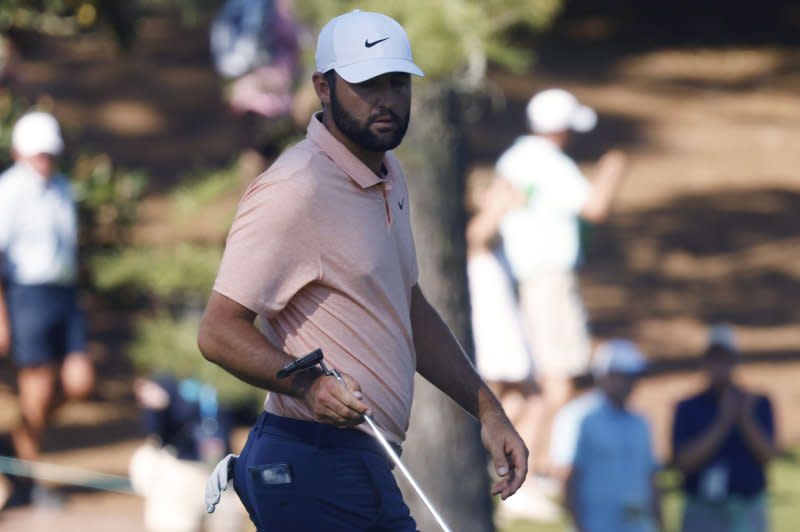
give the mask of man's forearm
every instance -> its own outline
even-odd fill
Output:
[[[415,288],[412,297],[411,317],[417,361],[417,371],[427,380],[451,398],[473,417],[480,420],[485,413],[502,410],[496,398],[480,377],[462,348],[438,313],[429,303],[419,289]]]
[[[589,199],[581,212],[581,216],[589,222],[601,222],[607,218],[613,200],[622,182],[625,168],[625,157],[623,153],[616,150],[612,150],[604,155],[597,164],[592,181],[592,191]]]
[[[694,472],[709,460],[714,455],[728,433],[730,429],[729,425],[718,420],[704,433],[689,443],[676,450],[673,460],[673,465],[683,472]]]
[[[778,452],[776,447],[768,436],[762,430],[754,418],[750,417],[739,424],[739,426],[744,440],[747,446],[753,454],[757,461],[763,464],[767,462],[776,456]]]
[[[255,314],[243,312],[232,316],[217,305],[221,296],[214,294],[207,308],[200,326],[198,337],[198,345],[205,358],[221,367],[243,381],[255,386],[268,390],[297,397],[303,397],[311,384],[321,373],[316,370],[310,370],[282,380],[277,379],[277,372],[294,358],[270,343],[256,328],[253,323]]]

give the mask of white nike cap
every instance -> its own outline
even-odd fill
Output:
[[[645,359],[635,344],[629,340],[621,339],[613,339],[602,343],[597,349],[594,358],[592,366],[592,374],[596,377],[602,376],[612,373],[619,373],[631,375],[635,375],[640,373],[645,369],[646,365]]]
[[[571,130],[579,132],[588,132],[596,126],[597,116],[594,110],[580,103],[574,95],[562,89],[549,89],[536,94],[529,102],[526,111],[530,127],[536,133],[554,133]]]
[[[12,147],[20,156],[27,157],[42,154],[57,155],[61,153],[64,145],[58,122],[52,115],[44,112],[34,111],[24,115],[15,123],[12,133]]]
[[[383,74],[394,72],[401,72],[423,77],[424,73],[413,61],[411,48],[406,32],[400,24],[388,16],[378,13],[356,10],[333,18],[323,27],[319,34],[315,56],[317,72],[324,73],[334,69],[342,78],[351,83],[359,83]]]

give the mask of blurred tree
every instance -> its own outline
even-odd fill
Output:
[[[356,8],[379,11],[395,18],[406,28],[413,47],[415,60],[426,73],[426,78],[415,83],[412,125],[400,151],[410,184],[413,222],[419,253],[422,288],[463,344],[470,346],[467,286],[466,282],[463,192],[465,157],[461,105],[462,97],[482,87],[489,62],[515,70],[526,68],[532,58],[532,50],[514,48],[509,38],[512,30],[518,27],[541,29],[549,24],[561,7],[562,0],[463,0],[383,2],[375,0],[307,0],[297,5],[299,13],[318,28],[332,17]],[[405,446],[404,459],[418,481],[454,530],[482,532],[493,529],[491,500],[488,495],[487,460],[480,443],[478,426],[452,402],[423,380],[418,380],[410,431]],[[422,530],[436,530],[438,526],[413,492],[405,488],[406,498]]]
[[[0,0],[0,34],[7,35],[22,31],[59,35],[72,35],[95,26],[104,20],[108,23],[123,48],[127,48],[132,44],[135,33],[135,14],[132,10],[136,3],[123,0]]]

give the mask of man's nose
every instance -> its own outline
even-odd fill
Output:
[[[402,89],[391,83],[390,79],[381,79],[376,83],[373,98],[373,102],[376,106],[381,105],[391,108],[395,108],[402,100],[405,97]]]

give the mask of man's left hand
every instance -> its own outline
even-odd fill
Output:
[[[483,444],[489,452],[497,475],[501,477],[499,481],[494,484],[491,491],[492,495],[500,495],[503,500],[514,494],[523,483],[527,475],[529,450],[505,414],[501,409],[499,412],[489,414],[482,419],[481,436]]]

